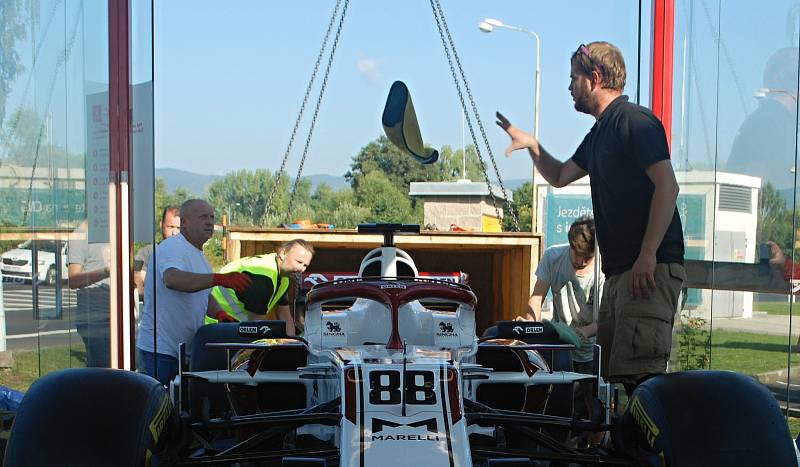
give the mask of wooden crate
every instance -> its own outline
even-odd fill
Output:
[[[481,331],[496,321],[513,318],[524,311],[533,286],[534,273],[542,250],[541,234],[532,233],[465,233],[424,231],[419,235],[395,235],[395,244],[412,256],[419,271],[436,272],[450,272],[461,271],[469,274],[469,283],[478,298],[477,325]],[[312,243],[317,251],[308,272],[357,271],[361,260],[368,251],[382,245],[382,235],[362,235],[353,230],[338,229],[334,230],[312,229],[305,230],[263,229],[244,227],[229,227],[226,231],[227,256],[229,261],[242,257],[273,252],[283,243],[294,238],[301,238]]]

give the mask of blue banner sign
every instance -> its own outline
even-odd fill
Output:
[[[584,215],[592,215],[593,211],[591,197],[589,194],[584,195],[566,194],[555,194],[551,192],[546,196],[546,205],[544,222],[545,244],[545,248],[555,245],[568,242],[567,234],[570,226],[576,219]]]

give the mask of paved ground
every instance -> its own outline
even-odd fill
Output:
[[[79,338],[74,327],[74,311],[76,304],[75,291],[64,287],[59,290],[52,286],[40,285],[36,312],[33,306],[34,301],[30,284],[11,283],[7,282],[3,284],[3,309],[5,321],[5,345],[8,350],[33,350],[40,347],[59,346],[67,345]],[[37,312],[39,319],[34,319]]]
[[[800,317],[796,316],[790,321],[790,315],[772,315],[761,312],[755,312],[753,318],[714,318],[711,324],[713,329],[719,329],[763,334],[780,335],[786,336],[791,324],[792,336],[797,337],[800,333]],[[787,399],[789,403],[789,415],[793,417],[800,417],[800,376],[800,368],[796,368],[789,372],[785,371],[779,372],[771,372],[759,375],[759,379],[775,397],[784,411],[787,407]]]
[[[792,336],[796,336],[800,335],[800,316],[791,317],[788,315],[773,315],[760,312],[755,312],[752,318],[713,318],[711,323],[712,329],[720,329],[747,332],[778,335],[786,335],[790,327],[790,317],[791,319]]]

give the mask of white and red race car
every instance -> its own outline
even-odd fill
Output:
[[[393,234],[418,232],[418,226],[389,225],[362,226],[362,232],[383,232],[386,243],[366,256],[357,277],[318,283],[308,293],[304,336],[287,336],[283,321],[206,325],[196,334],[187,363],[168,391],[148,376],[117,370],[72,368],[44,376],[30,388],[17,415],[5,455],[6,466],[57,465],[421,466],[561,466],[568,465],[671,466],[796,466],[795,450],[777,403],[765,389],[745,375],[719,371],[670,373],[650,379],[637,388],[620,417],[609,416],[607,387],[599,377],[552,367],[552,355],[573,348],[560,342],[543,323],[500,322],[493,337],[477,337],[475,326],[476,297],[467,285],[419,276],[410,256],[393,246]],[[554,392],[583,380],[597,381],[594,412],[585,419],[554,413]],[[579,433],[607,433],[603,447],[581,448],[569,442]]]

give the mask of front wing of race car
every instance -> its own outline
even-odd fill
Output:
[[[499,410],[479,401],[480,387],[486,385],[535,387],[592,376],[550,370],[541,358],[535,358],[539,351],[564,350],[564,346],[531,346],[515,340],[488,340],[483,345],[492,352],[508,351],[508,358],[531,355],[533,364],[515,371],[496,372],[475,362],[469,352],[406,345],[397,351],[378,345],[323,350],[310,349],[308,365],[297,368],[296,372],[260,370],[267,358],[279,358],[283,350],[297,346],[302,339],[281,338],[250,344],[208,344],[212,346],[245,353],[246,359],[239,358],[239,366],[227,370],[183,373],[179,381],[197,379],[234,386],[247,385],[264,389],[271,385],[292,382],[305,385],[308,397],[307,408],[277,413],[259,413],[257,409],[228,418],[197,423],[192,427],[198,431],[247,426],[267,427],[278,437],[296,429],[297,438],[311,437],[319,442],[310,447],[295,446],[290,456],[284,452],[284,460],[296,457],[314,458],[329,465],[368,466],[399,466],[417,464],[429,466],[484,465],[492,459],[519,457],[549,461],[562,459],[586,464],[637,465],[629,460],[582,453],[565,447],[538,428],[556,427],[598,431],[609,428],[602,420],[592,421],[542,415],[523,411],[532,401],[521,401],[520,410]],[[215,463],[236,459],[262,460],[275,458],[281,451],[265,451],[257,443],[264,440],[266,431],[260,431],[224,452],[194,458],[192,462]],[[498,430],[508,434],[509,442],[497,443]]]

